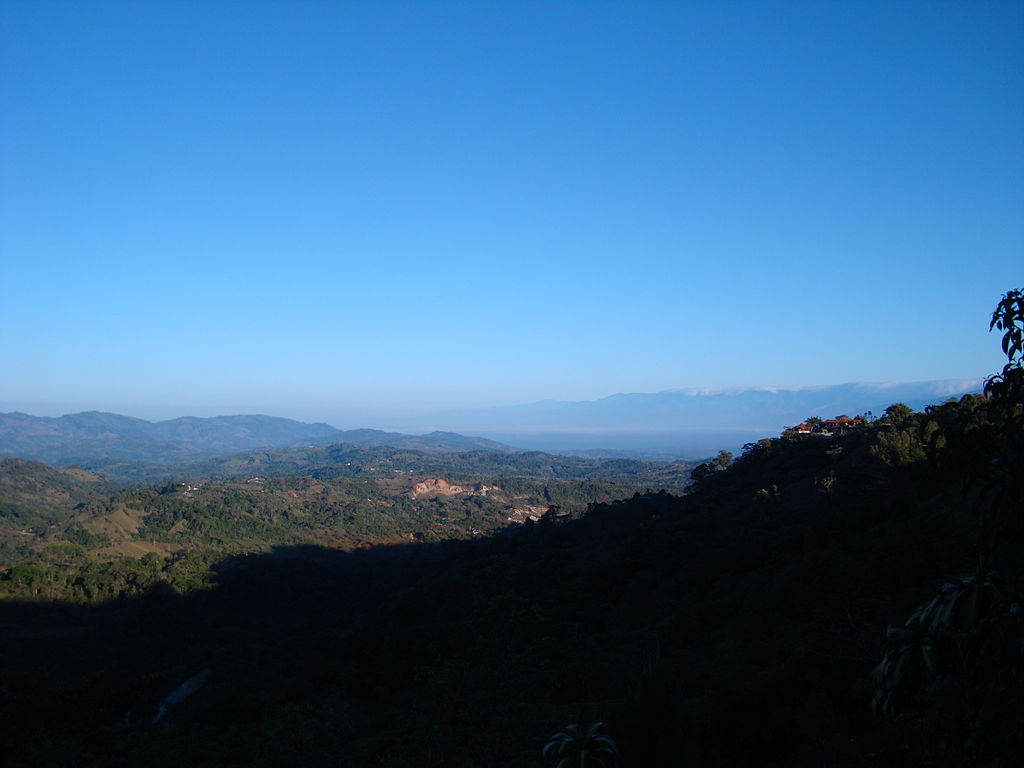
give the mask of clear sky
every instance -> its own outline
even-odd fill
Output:
[[[998,338],[987,333],[988,316],[1004,291],[1024,285],[1024,3],[1018,2],[327,2],[6,2],[0,8],[0,408],[46,415],[96,408],[149,418],[259,412],[358,427],[405,409],[502,404],[703,386],[792,385],[975,377],[1001,366]]]

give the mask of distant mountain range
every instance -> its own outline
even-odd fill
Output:
[[[37,417],[17,412],[0,414],[0,457],[18,457],[64,466],[111,467],[132,461],[165,466],[192,464],[217,456],[266,449],[313,447],[342,443],[368,447],[389,447],[436,453],[471,451],[517,451],[513,446],[599,458],[623,457],[667,460],[700,458],[723,448],[733,450],[746,442],[775,434],[812,416],[855,415],[870,411],[879,416],[888,405],[901,401],[916,410],[981,389],[981,379],[901,383],[852,383],[823,387],[678,390],[647,394],[618,394],[593,401],[543,401],[525,405],[456,410],[433,415],[429,427],[443,426],[447,430],[415,435],[371,429],[339,430],[325,423],[308,423],[262,415],[223,416],[210,418],[185,417],[158,422],[94,411],[55,417]],[[468,437],[462,432],[490,437]]]
[[[441,420],[452,429],[460,430],[470,426],[474,432],[503,432],[630,431],[754,430],[774,434],[811,416],[830,417],[844,413],[851,416],[869,411],[879,416],[888,405],[901,401],[916,410],[968,393],[980,391],[983,380],[979,379],[889,383],[849,383],[822,387],[780,388],[768,387],[674,390],[652,393],[617,394],[594,401],[543,401],[524,405],[451,411],[444,413]]]
[[[982,389],[982,378],[917,382],[883,383],[850,383],[830,386],[791,388],[767,387],[675,390],[652,393],[618,394],[592,401],[545,401],[506,407],[453,410],[437,415],[430,425],[482,435],[508,444],[593,457],[610,455],[654,459],[696,459],[724,449],[736,450],[749,441],[777,435],[786,427],[796,425],[812,415],[828,418],[843,414],[851,416],[869,411],[878,416],[892,403],[903,402],[915,410]]]
[[[309,424],[282,418],[259,415],[224,416],[209,418],[186,417],[160,422],[151,422],[131,417],[94,411],[55,417],[37,417],[18,412],[0,414],[0,456],[35,460],[57,465],[92,464],[99,460],[137,462],[172,465],[198,461],[214,456],[262,449],[349,443],[368,447],[384,446],[431,452],[486,450],[507,451],[508,447],[494,441],[438,431],[424,435],[408,435],[371,429],[339,430],[324,423]]]

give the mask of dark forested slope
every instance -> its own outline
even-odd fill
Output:
[[[92,607],[0,604],[7,645],[1,663],[9,751],[27,761],[72,754],[81,765],[537,765],[545,738],[564,723],[602,720],[618,742],[623,765],[882,765],[917,759],[924,747],[900,723],[872,718],[870,670],[878,664],[886,624],[904,620],[920,602],[977,563],[976,526],[956,479],[927,457],[889,457],[878,446],[905,428],[881,424],[837,439],[786,438],[754,444],[729,470],[714,474],[689,498],[660,493],[593,507],[582,520],[531,525],[498,539],[381,548],[349,553],[302,546],[224,560],[212,589],[179,596],[162,591],[159,567],[149,596]],[[203,687],[153,725],[161,698],[194,675],[202,675]]]

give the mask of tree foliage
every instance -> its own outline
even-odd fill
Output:
[[[875,685],[873,707],[879,714],[900,715],[912,725],[923,759],[948,764],[997,764],[1009,744],[1019,744],[1024,724],[1024,617],[1021,610],[1024,584],[1022,578],[1024,443],[1021,416],[1024,405],[1024,380],[1021,365],[1024,342],[1024,296],[1016,289],[1005,294],[993,314],[989,329],[1003,330],[1002,348],[1008,359],[1001,372],[986,379],[984,398],[969,396],[931,408],[917,421],[918,437],[913,449],[927,451],[943,470],[960,477],[965,500],[974,508],[980,524],[980,547],[977,571],[946,584],[939,593],[918,608],[903,625],[889,626],[881,662],[872,674]],[[908,436],[914,427],[906,428],[909,414],[902,414],[903,429],[890,434]]]
[[[1001,348],[1007,358],[1007,362],[1000,373],[987,378],[985,386],[986,395],[1005,401],[1010,406],[1010,415],[1017,418],[1011,420],[1019,426],[1024,415],[1020,407],[1024,392],[1024,321],[1024,293],[1020,290],[1011,290],[1003,296],[992,316],[989,329],[1002,331]]]
[[[585,768],[589,765],[595,768],[617,765],[618,748],[615,742],[609,737],[599,733],[605,723],[597,722],[588,726],[570,725],[553,735],[543,751],[544,760],[553,768]]]

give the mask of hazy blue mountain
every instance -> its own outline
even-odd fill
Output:
[[[0,414],[0,455],[43,461],[52,464],[64,464],[97,459],[138,460],[165,464],[196,460],[204,456],[294,444],[301,441],[322,439],[339,432],[326,424],[307,424],[282,418],[254,415],[201,418],[187,417],[155,423],[110,413],[86,412],[58,417],[36,417],[21,413]]]
[[[916,409],[970,392],[980,391],[982,379],[899,383],[850,383],[823,387],[674,390],[652,393],[617,394],[594,401],[544,401],[524,405],[451,411],[442,415],[456,430],[472,424],[474,431],[520,430],[524,431],[607,430],[704,430],[731,429],[776,431],[814,415],[830,417],[843,413],[853,415],[869,410],[879,414],[893,402],[903,402]]]
[[[383,446],[430,452],[514,450],[509,445],[545,451],[574,452],[601,450],[611,452],[591,455],[655,458],[700,458],[723,448],[732,450],[749,441],[772,435],[813,415],[827,417],[871,411],[877,415],[893,402],[903,402],[917,410],[951,397],[980,390],[981,379],[878,384],[852,383],[824,387],[688,390],[613,395],[593,402],[545,401],[525,405],[450,411],[430,418],[450,431],[416,435],[370,429],[339,430],[324,423],[309,424],[265,415],[224,416],[209,418],[185,417],[156,423],[111,413],[85,412],[54,418],[15,413],[0,414],[0,457],[19,457],[58,465],[136,462],[166,465],[194,462],[214,456],[262,449],[346,443],[370,447]],[[466,437],[466,432],[487,437]]]
[[[331,443],[347,443],[369,447],[383,446],[422,451],[430,453],[442,453],[480,450],[506,452],[516,450],[505,444],[485,438],[468,436],[452,432],[436,431],[422,435],[412,435],[395,432],[389,432],[373,429],[342,430],[332,437]],[[318,444],[326,444],[321,439]]]
[[[308,424],[287,419],[262,415],[247,415],[243,416],[222,416],[209,418],[183,417],[151,424],[150,434],[155,440],[189,446],[205,452],[223,452],[252,449],[270,445],[284,445],[303,440],[329,437],[337,433],[336,429],[324,423]]]
[[[444,452],[478,450],[507,451],[509,447],[490,440],[437,431],[424,435],[412,435],[368,429],[342,431],[323,423],[308,424],[288,419],[261,415],[224,416],[208,418],[184,417],[155,423],[110,413],[88,412],[55,417],[38,417],[16,412],[0,415],[0,457],[15,457],[62,465],[76,463],[98,467],[100,461],[112,465],[129,462],[164,465],[188,463],[214,456],[268,448],[281,448],[299,445],[316,446],[342,442],[367,446],[385,446],[430,452]]]
[[[508,407],[455,410],[440,414],[435,421],[456,430],[482,434],[501,441],[542,450],[584,452],[609,449],[617,455],[702,456],[721,448],[733,449],[753,439],[775,435],[813,415],[829,418],[842,414],[855,415],[870,411],[879,416],[893,402],[903,402],[917,410],[969,392],[981,391],[980,379],[889,383],[849,383],[822,387],[677,390],[654,393],[617,394],[594,401],[545,401]]]

